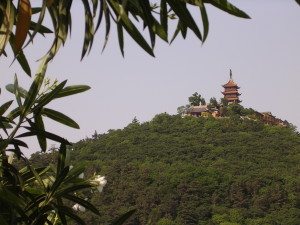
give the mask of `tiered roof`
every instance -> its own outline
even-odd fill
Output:
[[[229,81],[225,84],[223,86],[225,90],[221,93],[223,94],[225,99],[230,103],[236,102],[237,103],[242,102],[239,100],[240,92],[239,94],[238,90],[240,87],[233,81],[232,76],[232,72],[230,68],[230,77]]]

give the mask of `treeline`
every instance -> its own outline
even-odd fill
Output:
[[[140,123],[135,120],[122,130],[111,130],[105,134],[94,134],[92,138],[88,138],[75,144],[71,153],[71,160],[73,164],[85,164],[87,177],[95,172],[106,176],[108,183],[101,195],[93,195],[89,193],[83,193],[101,210],[101,217],[96,217],[88,212],[82,213],[88,224],[104,224],[129,209],[136,208],[136,212],[127,224],[134,225],[219,225],[300,225],[299,172],[300,150],[300,135],[291,127],[269,126],[257,121],[234,117],[218,119],[173,116],[166,114],[158,114],[150,122]],[[31,158],[37,163],[46,164],[54,155],[36,153]]]

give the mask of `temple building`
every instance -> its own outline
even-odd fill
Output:
[[[230,77],[229,81],[225,84],[223,85],[224,89],[225,90],[221,93],[224,95],[224,99],[228,102],[228,104],[236,103],[240,103],[241,101],[239,100],[240,92],[239,94],[238,90],[240,87],[233,81],[232,76],[232,72],[230,69]]]

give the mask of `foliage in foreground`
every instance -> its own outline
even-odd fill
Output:
[[[67,156],[67,148],[70,144],[68,141],[54,133],[48,132],[43,119],[47,117],[62,124],[75,128],[80,128],[74,120],[63,114],[47,107],[49,103],[60,98],[86,91],[90,88],[84,85],[66,86],[66,81],[59,83],[56,82],[52,83],[45,78],[48,58],[45,58],[29,89],[27,90],[19,86],[17,76],[15,76],[14,84],[7,85],[6,89],[14,95],[15,99],[6,102],[0,106],[0,128],[1,132],[0,139],[0,225],[37,225],[44,224],[51,225],[62,224],[66,225],[71,218],[80,224],[85,224],[81,217],[77,215],[76,211],[87,209],[99,216],[100,214],[97,208],[89,202],[85,195],[80,193],[84,190],[98,189],[101,193],[103,187],[106,183],[105,178],[95,174],[89,180],[81,176],[85,167],[76,167],[72,169]],[[61,144],[58,152],[55,156],[54,163],[49,163],[39,167],[33,166],[24,155],[23,150],[28,147],[23,138],[28,137],[36,137],[42,152],[46,151],[47,147],[47,138]],[[24,162],[24,168],[17,168],[13,163],[14,157]],[[131,215],[134,211],[129,211],[126,218]],[[121,224],[122,218],[115,224]],[[72,208],[72,203],[75,204]]]
[[[241,119],[234,117],[221,119],[172,116],[165,114],[156,115],[152,121],[140,124],[136,120],[122,130],[112,130],[105,134],[96,134],[90,139],[83,140],[75,144],[72,156],[72,162],[83,162],[90,167],[85,174],[92,174],[96,171],[106,175],[109,184],[101,197],[95,196],[91,197],[92,203],[99,207],[104,214],[101,218],[97,218],[88,213],[81,215],[87,220],[88,224],[100,224],[110,220],[116,215],[131,207],[137,209],[136,215],[126,224],[135,225],[153,224],[162,225],[198,225],[202,224],[243,225],[273,225],[277,224],[294,225],[299,224],[299,181],[298,176],[299,172],[298,163],[300,159],[300,135],[292,128],[265,125],[257,121]],[[40,160],[52,155],[36,154],[32,155],[32,160],[41,166],[45,160]]]

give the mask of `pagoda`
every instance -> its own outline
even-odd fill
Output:
[[[240,87],[233,81],[232,76],[232,72],[230,68],[230,77],[229,81],[225,84],[223,85],[224,89],[225,90],[221,93],[224,95],[224,99],[228,102],[228,104],[236,103],[240,103],[239,97],[240,93],[239,94],[238,90]]]

